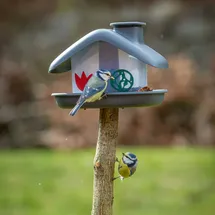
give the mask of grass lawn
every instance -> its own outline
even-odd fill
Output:
[[[132,148],[122,148],[118,150],[118,155],[123,151],[131,151],[137,154],[139,161],[137,172],[130,178],[123,181],[115,181],[114,215],[215,215],[215,151],[208,149],[154,149]],[[82,150],[66,152],[44,151],[0,151],[0,215],[85,215],[90,214],[91,210],[93,175],[93,168],[92,164],[94,155],[94,149]]]

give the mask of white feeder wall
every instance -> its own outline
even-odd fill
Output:
[[[75,74],[77,74],[81,79],[83,71],[88,78],[89,75],[94,73],[99,69],[111,69],[113,70],[124,69],[130,72],[134,79],[134,83],[132,88],[137,88],[147,86],[147,71],[146,64],[140,61],[136,58],[126,53],[125,52],[114,47],[113,46],[103,42],[97,42],[80,51],[71,58],[71,62],[72,68],[71,67],[72,75],[72,93],[80,93],[83,91],[78,86],[76,82]],[[116,92],[116,90],[111,87],[109,82],[107,89],[108,92]],[[117,51],[114,53],[114,49]]]
[[[81,79],[82,73],[84,71],[87,77],[91,74],[95,73],[95,71],[97,71],[99,67],[99,43],[97,42],[80,51],[72,57],[71,61],[72,69],[71,67],[72,75],[72,92],[75,93],[80,93],[82,92],[78,87],[75,80],[75,74],[77,74]]]
[[[134,83],[133,88],[140,87],[148,86],[147,85],[147,69],[146,64],[140,61],[136,58],[130,55],[129,55],[121,50],[119,50],[119,67],[120,69],[124,69],[128,71],[132,74],[134,79]]]

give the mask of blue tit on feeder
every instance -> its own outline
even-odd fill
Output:
[[[116,157],[116,162],[118,162],[118,172],[120,176],[117,177],[112,180],[114,180],[118,178],[121,178],[122,181],[124,178],[127,178],[133,175],[136,170],[138,162],[136,155],[133,154],[129,152],[125,152],[127,153],[122,153],[122,155],[123,155],[121,159],[119,161]]]
[[[108,84],[108,81],[111,77],[111,79],[115,79],[114,78],[109,71],[105,71],[99,70],[98,71],[94,73],[94,74],[89,80],[84,88],[84,89],[80,97],[75,106],[71,111],[69,114],[73,116],[74,116],[84,103],[89,102],[94,102],[103,98],[103,93],[104,93],[106,89]]]

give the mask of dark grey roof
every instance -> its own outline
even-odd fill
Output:
[[[138,44],[119,34],[112,30],[108,29],[99,29],[91,32],[80,39],[68,48],[57,57],[51,64],[49,68],[49,73],[58,73],[65,72],[71,70],[71,58],[72,56],[86,47],[94,43],[99,41],[103,41],[111,44],[115,46],[128,54],[133,56],[143,62],[154,67],[161,68],[168,68],[168,62],[164,57],[148,46],[144,44]],[[136,22],[139,25],[143,25],[143,23]],[[118,23],[112,23],[113,26],[117,24]],[[134,21],[132,23],[134,26]]]

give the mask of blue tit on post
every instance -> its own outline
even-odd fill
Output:
[[[121,159],[119,161],[116,157],[116,162],[118,162],[118,172],[120,176],[117,177],[112,180],[114,180],[118,178],[121,178],[122,181],[124,178],[127,178],[133,175],[136,170],[138,162],[136,155],[133,154],[129,152],[125,152],[127,153],[122,153],[122,155],[123,155]]]
[[[84,103],[89,102],[94,102],[103,98],[103,93],[104,93],[106,89],[108,84],[108,81],[111,77],[111,79],[115,79],[114,78],[109,71],[105,70],[107,71],[98,70],[98,71],[93,74],[93,75],[88,81],[80,97],[75,106],[71,111],[69,114],[73,116],[74,116]]]

